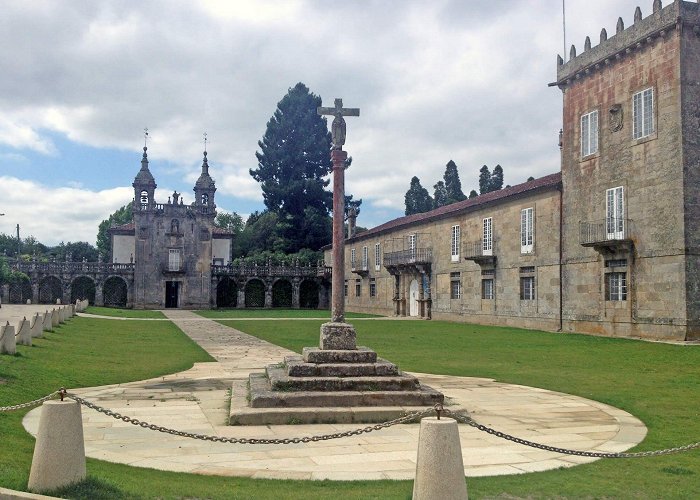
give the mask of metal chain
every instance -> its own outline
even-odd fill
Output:
[[[630,453],[618,452],[595,452],[574,450],[556,447],[530,441],[507,434],[477,423],[469,416],[458,414],[447,409],[441,409],[444,413],[449,415],[456,420],[466,424],[479,430],[503,439],[523,445],[539,449],[556,453],[579,456],[597,458],[636,458],[666,455],[690,450],[700,448],[700,442],[692,443],[687,445],[665,449]]]
[[[410,422],[427,415],[434,413],[434,409],[430,408],[423,411],[410,413],[396,419],[373,425],[348,431],[322,435],[288,438],[232,438],[200,434],[181,431],[147,423],[134,418],[129,417],[99,406],[68,392],[66,396],[89,408],[114,418],[140,427],[178,436],[206,441],[236,444],[295,444],[322,441],[360,435],[376,431],[396,425]]]
[[[38,405],[53,398],[58,395],[63,391],[61,390],[57,390],[44,397],[35,400],[20,404],[9,406],[4,407],[0,407],[0,412],[6,412],[13,411]]]

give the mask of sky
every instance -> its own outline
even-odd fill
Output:
[[[133,198],[132,181],[139,170],[145,129],[149,128],[148,164],[157,182],[156,200],[163,203],[174,190],[183,193],[185,204],[193,201],[192,188],[201,171],[204,132],[211,174],[217,183],[216,202],[220,210],[246,215],[264,208],[260,187],[248,173],[257,166],[255,152],[279,100],[298,82],[302,82],[328,106],[339,96],[347,107],[360,107],[361,117],[348,117],[345,149],[354,160],[346,173],[346,193],[364,199],[357,225],[372,227],[404,214],[404,196],[414,174],[431,193],[450,159],[457,164],[464,193],[477,188],[480,166],[503,166],[506,184],[513,185],[560,170],[558,132],[561,127],[561,90],[546,85],[556,79],[556,55],[564,53],[562,0],[349,0],[342,2],[291,0],[165,0],[159,1],[25,0],[3,2],[0,24],[0,209],[0,233],[31,236],[48,245],[86,240],[94,245],[99,222]],[[614,35],[618,16],[630,27],[638,0],[566,0],[566,54],[573,43],[580,54],[587,34],[596,46],[601,28]],[[643,18],[651,14],[652,0],[642,0]]]

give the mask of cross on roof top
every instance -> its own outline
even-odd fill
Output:
[[[148,129],[146,126],[144,129],[144,147],[147,147],[147,141],[149,137]]]

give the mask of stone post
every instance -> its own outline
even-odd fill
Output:
[[[8,321],[5,326],[0,326],[0,354],[8,354],[12,355],[16,354],[16,346],[15,327],[10,325]]]
[[[32,346],[32,337],[31,333],[30,322],[24,317],[20,322],[18,327],[18,331],[16,335],[16,343],[19,343],[21,345]]]
[[[467,490],[457,422],[450,418],[427,417],[422,419],[420,427],[416,471],[413,492],[413,500],[430,500],[434,499],[449,500],[467,500]]]
[[[39,303],[39,284],[34,282],[31,286],[32,292],[32,303],[37,304]]]
[[[0,288],[0,302],[5,304],[9,303],[9,284],[3,284]]]
[[[44,491],[51,490],[83,480],[86,476],[86,468],[83,433],[80,405],[76,401],[69,400],[65,401],[48,401],[43,403],[28,484],[29,489],[33,491]]]
[[[245,285],[241,286],[243,287],[239,286],[237,292],[237,302],[236,307],[239,308],[245,308]]]
[[[99,307],[104,306],[104,302],[103,283],[98,283],[100,284],[96,284],[95,291],[95,306]]]
[[[264,282],[265,288],[264,308],[272,308],[273,304],[273,284],[272,280],[265,280]]]
[[[294,278],[292,282],[292,308],[296,309],[300,309],[300,282],[298,278]]]

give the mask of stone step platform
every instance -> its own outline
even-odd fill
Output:
[[[342,407],[417,406],[424,407],[443,402],[444,396],[439,392],[427,386],[418,384],[410,390],[359,390],[319,391],[315,390],[301,391],[273,389],[266,374],[262,373],[254,373],[249,375],[249,405],[253,408],[317,407]],[[415,376],[408,379],[415,380]]]
[[[305,363],[302,356],[288,356],[284,358],[287,369],[287,374],[291,377],[340,377],[381,376],[397,376],[399,373],[398,367],[394,364],[380,358],[374,363]]]
[[[339,377],[335,376],[327,377],[293,377],[288,375],[286,369],[277,365],[269,365],[266,369],[266,374],[272,389],[279,391],[406,391],[415,390],[419,385],[418,378],[400,373],[394,376],[373,376]]]
[[[304,347],[302,351],[302,358],[305,363],[314,363],[318,364],[333,363],[377,363],[377,356],[376,352],[366,347],[359,346],[355,349],[349,350],[323,350],[317,347]]]

